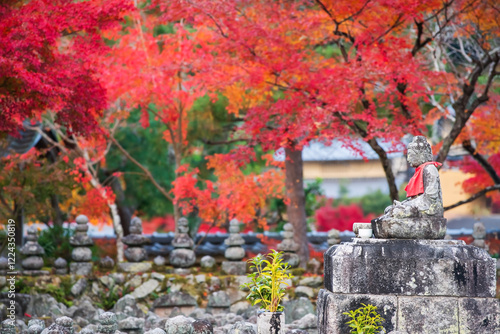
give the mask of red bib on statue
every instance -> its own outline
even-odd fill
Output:
[[[437,167],[442,166],[442,164],[438,162],[427,162],[417,167],[413,176],[410,180],[408,184],[405,188],[405,190],[407,193],[407,197],[412,197],[424,193],[423,174],[424,167],[428,165],[432,164]]]

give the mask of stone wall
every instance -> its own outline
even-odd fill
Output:
[[[233,333],[229,330],[234,326],[248,327],[248,332],[255,327],[257,307],[253,307],[246,299],[246,292],[239,289],[240,285],[248,281],[247,276],[216,275],[192,268],[193,274],[182,276],[169,273],[163,274],[158,272],[130,274],[116,272],[100,273],[94,267],[94,276],[88,278],[71,275],[57,275],[33,277],[18,277],[16,301],[17,307],[18,328],[25,331],[29,319],[43,319],[46,327],[54,323],[55,319],[65,316],[72,319],[75,332],[85,328],[97,332],[99,317],[104,311],[112,311],[116,315],[118,329],[125,332],[138,333],[157,328],[161,328],[169,333],[165,326],[172,321],[192,323],[196,320],[207,320],[213,328],[213,333]],[[315,314],[316,299],[323,284],[323,277],[316,275],[306,275],[298,270],[298,275],[289,282],[291,286],[284,301],[287,327],[293,333],[316,333],[317,321]],[[3,292],[0,297],[0,319],[5,320],[7,297]]]

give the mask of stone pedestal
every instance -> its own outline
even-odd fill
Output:
[[[48,275],[50,272],[41,270],[44,264],[42,256],[46,253],[38,242],[37,230],[33,227],[28,228],[27,235],[27,241],[24,246],[20,249],[20,253],[26,257],[20,262],[23,269],[22,274],[24,275],[31,276]]]
[[[88,229],[88,218],[84,215],[79,215],[76,219],[77,225],[75,229],[75,234],[71,237],[69,242],[74,248],[72,252],[72,259],[73,261],[70,265],[70,273],[83,276],[89,276],[92,272],[92,253],[89,247],[93,245],[93,240],[89,237],[87,233]]]
[[[349,332],[346,322],[350,320],[343,312],[358,309],[362,303],[375,305],[380,315],[385,319],[383,326],[387,332],[398,330],[404,333],[434,334],[439,333],[474,333],[491,334],[500,332],[500,303],[495,297],[496,273],[494,260],[483,250],[458,240],[355,239],[351,242],[333,246],[325,254],[325,289],[321,290],[318,299],[318,311],[319,333],[328,334]]]

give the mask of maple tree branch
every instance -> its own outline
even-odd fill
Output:
[[[487,187],[484,189],[476,193],[467,199],[465,200],[460,201],[456,203],[446,207],[444,207],[444,211],[446,211],[462,205],[473,201],[483,196],[489,192],[497,190],[500,190],[500,184],[495,184],[495,185]]]
[[[335,17],[333,15],[326,6],[321,0],[315,0],[326,14],[336,23],[337,23]]]
[[[462,147],[474,158],[489,175],[491,177],[495,184],[500,184],[500,177],[497,173],[493,167],[487,160],[487,159],[477,152],[476,148],[474,148],[470,140],[466,140],[462,142]]]
[[[388,34],[393,30],[399,26],[404,23],[404,20],[400,20],[404,17],[403,16],[401,13],[396,19],[396,21],[383,33],[378,37],[371,42],[370,44],[372,44],[378,41],[382,38]]]
[[[193,251],[197,251],[196,250],[202,243],[207,237],[209,233],[210,230],[215,227],[217,221],[214,219],[209,227],[205,233],[203,237],[201,237],[197,244],[194,246]]]
[[[187,2],[199,10],[209,18],[216,26],[219,31],[219,32],[224,38],[228,38],[228,36],[223,30],[221,26],[217,21],[213,15],[201,9],[201,8],[191,1],[188,0]]]
[[[445,137],[441,148],[436,159],[437,162],[443,163],[447,156],[452,145],[461,132],[476,109],[482,104],[489,100],[488,93],[493,81],[494,77],[500,73],[495,70],[500,60],[500,51],[498,51],[492,55],[487,54],[482,61],[477,60],[475,67],[469,76],[468,83],[464,83],[462,89],[462,94],[452,105],[455,112],[455,121],[450,132],[447,137]],[[477,83],[480,76],[487,67],[492,66],[484,89],[481,96],[477,97],[468,107],[470,99],[474,94]]]
[[[387,153],[374,137],[367,140],[368,132],[364,129],[357,123],[354,121],[349,122],[343,118],[341,113],[336,113],[337,117],[339,117],[341,121],[352,129],[356,133],[365,140],[378,156],[384,170],[388,184],[390,192],[390,196],[392,201],[397,200],[399,196],[398,190],[395,183],[395,176],[389,159]]]
[[[371,0],[367,0],[360,9],[356,12],[349,16],[337,23],[338,22],[334,22],[339,25],[361,14],[364,10],[368,4]]]
[[[415,44],[411,52],[412,56],[415,56],[418,51],[422,48],[428,43],[432,41],[432,38],[428,37],[423,41],[422,42],[423,28],[424,22],[419,22],[415,21],[415,23],[417,27],[417,36],[415,42]]]
[[[129,152],[124,149],[114,137],[110,136],[110,139],[125,156],[128,159],[144,172],[144,173],[147,177],[153,184],[168,200],[173,201],[173,197],[157,182],[149,170],[140,163],[129,154]]]

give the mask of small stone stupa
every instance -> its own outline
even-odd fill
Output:
[[[240,222],[236,219],[232,219],[229,224],[229,237],[223,241],[228,246],[225,252],[225,258],[228,260],[222,262],[222,272],[223,272],[229,275],[246,275],[247,264],[245,261],[241,261],[245,256],[245,249],[241,246],[246,243],[239,233],[240,231]]]
[[[277,245],[277,250],[284,252],[283,256],[283,261],[288,263],[291,268],[297,268],[300,263],[300,258],[296,253],[299,249],[300,245],[293,240],[294,235],[294,231],[292,223],[286,223],[283,228],[284,228],[283,235],[283,241]]]
[[[186,218],[182,217],[178,220],[177,227],[177,232],[172,242],[174,249],[170,254],[169,257],[170,264],[175,268],[174,273],[181,275],[186,275],[190,273],[189,269],[196,261],[196,257],[195,253],[192,249],[194,245],[194,242],[191,238],[188,233],[189,232],[188,221]]]
[[[485,250],[465,243],[461,240],[444,240],[446,229],[446,220],[443,216],[443,207],[438,169],[439,164],[432,162],[432,150],[424,137],[418,136],[408,145],[408,162],[417,169],[406,190],[408,199],[402,202],[395,201],[393,205],[387,208],[383,216],[372,221],[375,238],[366,239],[354,238],[352,242],[346,242],[330,247],[324,255],[324,289],[320,290],[317,303],[319,334],[346,333],[350,331],[347,323],[350,319],[344,314],[368,304],[376,306],[377,311],[384,320],[382,324],[386,332],[395,331],[405,333],[431,334],[440,333],[498,333],[500,326],[500,302],[496,297],[496,273],[495,262]]]
[[[92,253],[89,247],[93,245],[93,240],[88,236],[87,232],[89,228],[88,225],[88,218],[84,215],[80,215],[76,217],[76,223],[75,234],[71,237],[69,242],[74,248],[72,252],[72,258],[73,262],[70,265],[70,273],[83,276],[89,276],[92,272]]]
[[[122,262],[118,264],[120,271],[129,272],[133,273],[150,271],[152,268],[152,263],[144,261],[147,259],[147,253],[143,246],[151,242],[150,240],[142,234],[142,219],[135,217],[131,220],[130,227],[130,234],[122,238],[123,243],[128,246],[124,253],[125,257],[128,262]]]
[[[38,237],[36,228],[32,226],[28,228],[27,235],[26,239],[27,241],[24,246],[20,249],[20,253],[25,256],[25,257],[21,263],[23,270],[23,275],[32,276],[44,275],[48,275],[50,272],[41,270],[44,264],[43,258],[42,257],[45,253],[44,249],[38,242]]]
[[[97,333],[102,334],[114,334],[117,332],[118,328],[118,321],[115,313],[111,312],[104,312],[99,315],[98,321],[99,323],[97,330]]]
[[[68,274],[67,261],[64,259],[60,257],[54,261],[54,270],[56,275],[66,275]]]

